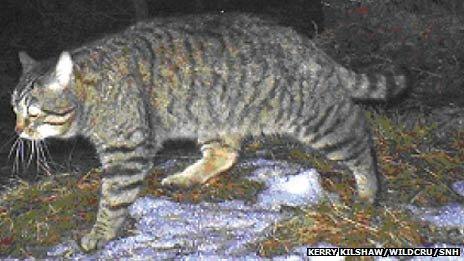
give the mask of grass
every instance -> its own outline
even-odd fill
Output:
[[[342,172],[327,170],[321,173],[324,188],[341,196],[342,202],[338,204],[324,202],[317,206],[305,209],[291,219],[276,225],[271,235],[259,244],[260,255],[269,256],[284,253],[296,246],[315,244],[324,241],[338,246],[349,247],[405,247],[431,243],[438,238],[446,242],[446,238],[439,235],[442,229],[418,220],[402,207],[407,204],[426,207],[437,206],[452,202],[464,203],[464,199],[450,188],[452,183],[463,179],[462,175],[464,171],[463,130],[457,131],[449,139],[449,145],[441,149],[432,147],[434,126],[417,124],[410,131],[401,125],[395,124],[384,115],[369,113],[369,118],[374,128],[375,138],[380,170],[383,180],[381,206],[375,207],[358,205],[354,200],[355,190],[353,180]],[[327,165],[327,161],[322,159],[320,164]],[[332,163],[332,169],[337,167]],[[305,155],[310,158],[315,156]]]
[[[0,255],[23,256],[21,257],[42,255],[47,247],[55,245],[67,238],[79,239],[85,231],[89,230],[94,221],[98,202],[98,190],[101,179],[101,169],[97,168],[83,174],[76,173],[72,175],[61,175],[52,177],[34,184],[23,183],[14,191],[4,194],[0,200]],[[248,168],[236,169],[227,174],[211,179],[206,186],[196,187],[189,190],[171,190],[160,187],[161,178],[167,175],[161,168],[155,168],[145,181],[145,188],[140,196],[152,195],[157,197],[166,196],[175,201],[197,203],[203,201],[217,202],[226,200],[241,199],[246,201],[254,200],[258,192],[265,187],[262,183],[245,179],[241,173],[252,171]],[[184,162],[176,165],[176,170],[180,170],[190,163]]]
[[[15,256],[29,256],[34,248],[50,246],[56,244],[65,236],[70,236],[68,232],[84,229],[90,225],[94,218],[97,207],[97,200],[100,171],[95,170],[80,176],[65,175],[57,176],[35,184],[22,183],[17,189],[2,196],[0,210],[0,253]]]
[[[432,149],[434,126],[417,124],[410,130],[394,123],[384,115],[369,113],[369,118],[374,128],[376,146],[378,153],[380,171],[384,180],[382,189],[389,192],[381,194],[381,207],[365,207],[354,202],[355,191],[353,178],[346,171],[340,170],[337,165],[314,154],[308,154],[294,147],[288,147],[287,160],[317,166],[321,173],[323,185],[327,191],[339,194],[342,200],[338,205],[324,202],[317,206],[298,210],[293,218],[276,225],[268,239],[261,242],[258,247],[260,255],[268,256],[283,253],[295,246],[312,244],[323,241],[346,247],[372,246],[399,247],[411,246],[425,243],[440,229],[419,221],[398,205],[413,204],[419,206],[437,206],[452,202],[464,202],[459,196],[450,189],[452,182],[462,179],[464,154],[463,131],[457,131],[449,140],[449,146],[444,149]],[[11,256],[26,256],[36,254],[36,251],[57,244],[67,237],[77,239],[81,234],[71,234],[71,231],[84,231],[92,226],[97,205],[97,193],[101,172],[98,168],[85,174],[65,175],[56,176],[35,184],[22,184],[13,192],[4,195],[1,200],[0,215],[0,252]],[[264,188],[263,184],[243,178],[244,174],[252,172],[249,168],[235,169],[229,173],[211,180],[206,186],[194,188],[188,191],[168,190],[160,186],[160,179],[168,174],[157,167],[146,180],[146,188],[141,195],[166,196],[176,201],[197,203],[203,201],[215,202],[233,199],[241,199],[252,201],[256,198],[257,193]],[[245,154],[270,146],[279,146],[279,140],[275,139],[267,143],[256,141],[245,147]],[[182,170],[191,160],[177,165],[173,171]]]

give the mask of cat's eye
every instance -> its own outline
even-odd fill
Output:
[[[28,116],[33,117],[37,117],[41,112],[40,108],[39,107],[35,105],[32,105],[28,107]]]

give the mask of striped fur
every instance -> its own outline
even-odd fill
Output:
[[[307,146],[316,149],[331,159],[343,162],[351,169],[356,179],[360,198],[369,202],[373,201],[378,190],[375,160],[369,129],[361,109],[352,99],[386,99],[404,89],[406,82],[403,76],[359,75],[339,65],[314,45],[310,40],[291,29],[244,14],[231,14],[164,18],[138,24],[121,33],[109,36],[70,52],[73,61],[72,74],[68,83],[58,86],[54,75],[66,73],[70,68],[53,67],[55,59],[27,67],[29,60],[25,61],[23,77],[12,98],[13,106],[26,118],[29,104],[24,97],[31,97],[45,111],[58,111],[69,107],[76,114],[66,125],[56,126],[57,137],[81,135],[91,140],[95,145],[105,172],[96,222],[91,232],[82,238],[81,245],[86,250],[98,248],[115,236],[123,221],[129,205],[136,199],[144,177],[152,166],[152,158],[165,140],[175,138],[195,138],[202,144],[203,158],[182,172],[163,179],[163,185],[186,186],[204,183],[207,179],[228,169],[237,161],[241,140],[246,135],[279,134],[292,136]],[[34,128],[45,122],[31,120],[28,137],[45,138],[46,134],[34,135]],[[63,53],[60,60],[67,57],[67,53]],[[30,82],[40,83],[35,88]]]

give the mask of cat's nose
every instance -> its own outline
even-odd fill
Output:
[[[22,133],[25,127],[23,123],[19,122],[17,122],[15,127],[15,131],[19,134]]]

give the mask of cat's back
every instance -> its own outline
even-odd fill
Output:
[[[228,13],[226,14],[215,14],[185,15],[169,17],[159,17],[140,22],[119,33],[108,35],[96,41],[87,44],[73,51],[77,60],[86,63],[93,60],[94,67],[103,67],[108,68],[134,58],[139,61],[144,60],[150,60],[160,64],[173,62],[181,60],[188,60],[186,56],[193,56],[195,60],[202,60],[209,64],[226,62],[227,58],[238,58],[246,62],[252,62],[263,57],[276,61],[285,60],[293,63],[301,57],[302,61],[312,54],[319,52],[309,38],[299,34],[291,28],[280,25],[267,17],[244,13]],[[203,56],[209,59],[196,59],[195,56]],[[193,67],[192,63],[186,66]]]
[[[238,34],[240,34],[248,31],[257,33],[271,30],[275,32],[276,30],[289,31],[290,28],[281,26],[277,23],[268,17],[245,13],[225,13],[223,14],[211,14],[189,15],[184,15],[154,18],[146,21],[142,21],[132,26],[125,31],[129,35],[134,32],[150,32],[150,29],[166,30],[173,32],[184,32],[190,35],[195,35],[216,34],[221,35],[229,33],[233,31]]]

